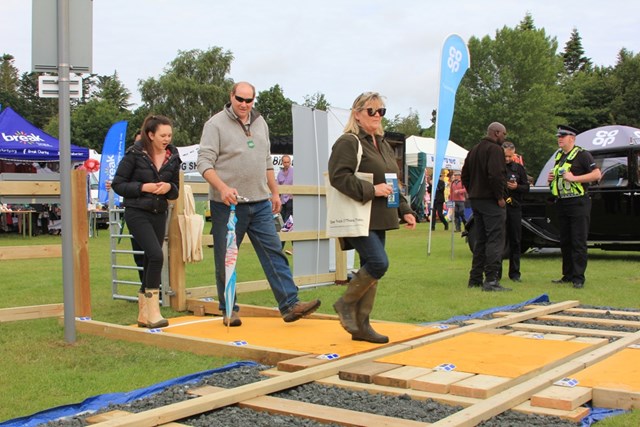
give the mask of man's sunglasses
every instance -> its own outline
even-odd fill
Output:
[[[374,108],[368,108],[366,109],[368,116],[372,117],[376,115],[377,112],[380,116],[380,117],[384,117],[386,113],[386,108],[372,109]]]
[[[235,95],[234,94],[234,98],[235,98],[237,102],[241,103],[245,102],[243,103],[249,104],[253,102],[254,100],[254,98],[243,98],[239,96]]]

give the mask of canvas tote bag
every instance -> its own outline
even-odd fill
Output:
[[[192,189],[190,185],[184,185],[184,214],[178,214],[179,227],[182,237],[183,257],[183,261],[187,263],[199,262],[203,259],[202,244],[202,235],[204,227],[204,220],[203,216],[196,213],[195,206],[195,201],[193,195]]]
[[[325,182],[327,211],[326,233],[328,237],[350,237],[367,236],[369,232],[370,217],[372,200],[363,204],[342,193],[338,190],[331,186],[327,171],[324,175]],[[353,135],[358,141],[357,162],[355,176],[360,179],[373,183],[373,173],[368,173],[358,172],[363,152],[361,142],[357,136]]]

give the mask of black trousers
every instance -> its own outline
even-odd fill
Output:
[[[442,222],[446,231],[448,228],[448,223],[446,218],[443,213],[443,203],[441,202],[435,202],[431,217],[431,229],[435,231],[436,217],[436,213],[438,218]]]
[[[164,239],[167,213],[154,213],[136,208],[126,207],[124,217],[130,233],[132,234],[140,249],[144,251],[143,262],[143,267],[142,288],[147,289],[159,289],[161,282],[161,276],[163,264],[163,257],[162,244]]]
[[[522,215],[522,211],[521,207],[513,207],[507,204],[506,211],[506,233],[510,248],[509,267],[509,271],[508,275],[510,279],[517,279],[521,277],[520,268],[521,249],[522,229],[521,223]]]
[[[584,283],[587,264],[587,240],[590,222],[591,200],[588,196],[559,199],[555,202],[559,221],[560,237],[560,244],[562,255],[562,270],[563,280],[570,281],[576,283]]]
[[[502,258],[502,253],[504,246],[504,234],[506,213],[505,208],[501,208],[494,199],[473,199],[471,202],[474,220],[474,225],[471,231],[475,241],[475,245],[473,249],[473,257],[469,280],[469,284],[478,284],[483,283],[483,275],[486,282],[497,281],[499,276]]]
[[[293,199],[289,199],[286,203],[283,203],[281,209],[280,213],[284,222],[286,222],[289,217],[293,215]]]

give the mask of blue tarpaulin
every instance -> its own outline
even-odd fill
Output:
[[[156,394],[171,386],[195,383],[212,374],[223,372],[244,366],[259,366],[256,362],[244,361],[230,364],[220,368],[200,372],[165,381],[148,387],[135,390],[129,392],[104,394],[88,398],[79,403],[61,406],[42,411],[29,416],[18,418],[0,423],[0,427],[32,427],[65,417],[71,417],[80,414],[84,414],[88,415],[110,405],[124,404]]]
[[[33,125],[9,107],[7,107],[0,114],[0,159],[13,161],[34,162],[58,162],[60,157],[59,148],[59,140]],[[89,158],[89,149],[85,147],[81,147],[71,144],[70,148],[71,152],[71,161],[76,162],[84,161]]]

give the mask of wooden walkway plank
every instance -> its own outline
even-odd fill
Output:
[[[64,315],[64,306],[61,302],[57,304],[53,304],[28,306],[0,309],[0,323],[13,321],[38,319],[43,318],[60,317]]]
[[[476,374],[456,371],[434,371],[430,373],[416,378],[410,381],[410,387],[415,390],[426,391],[434,393],[445,394],[449,393],[451,385],[474,376]],[[465,396],[469,398],[474,396]]]
[[[454,395],[485,399],[507,389],[512,382],[512,378],[508,378],[481,374],[479,374],[457,382],[451,385],[449,392]]]
[[[531,396],[530,400],[531,406],[538,407],[544,407],[553,409],[568,410],[573,410],[592,399],[592,389],[589,387],[583,387],[579,386],[571,387],[553,385]]]
[[[374,376],[400,367],[401,365],[379,362],[369,362],[349,367],[339,371],[339,378],[348,381],[360,382],[369,384],[373,383]]]
[[[288,416],[294,416],[302,418],[311,419],[324,423],[332,423],[347,426],[356,426],[423,427],[431,424],[422,422],[372,414],[362,412],[286,399],[267,396],[262,396],[237,403],[238,407]],[[190,390],[188,394],[203,396],[218,392],[225,389],[211,386],[205,386],[196,389]]]
[[[640,331],[607,345],[600,347],[567,362],[480,402],[433,424],[435,426],[449,426],[472,427],[519,404],[528,400],[530,396],[550,386],[556,381],[570,375],[596,363],[634,343],[640,342]]]
[[[544,316],[540,316],[538,319],[542,321],[546,320],[562,322],[581,323],[593,324],[607,326],[622,326],[636,328],[640,329],[640,321],[633,321],[617,319],[608,319],[584,317],[571,316],[559,315],[546,315]]]
[[[373,383],[379,385],[406,389],[410,387],[410,381],[415,378],[425,375],[433,371],[432,369],[412,366],[402,366],[397,368],[378,374],[373,377]]]
[[[500,319],[494,319],[481,324],[449,329],[439,333],[398,344],[386,346],[361,354],[341,359],[333,360],[329,363],[265,380],[216,393],[210,396],[205,396],[132,415],[115,420],[107,421],[96,425],[103,427],[130,426],[141,427],[153,426],[188,417],[262,395],[297,386],[336,374],[341,370],[417,347],[488,327],[500,327],[579,305],[579,301],[565,301],[514,314]],[[82,333],[81,327],[86,331],[92,329],[94,334],[100,332],[108,337],[104,330],[107,324],[99,325],[97,321],[89,327],[88,323],[83,326],[83,322],[76,322],[78,330]],[[124,339],[132,337],[133,328],[124,328],[115,328],[121,335],[112,337]],[[170,349],[172,344],[164,341],[168,338],[167,334],[156,341],[156,345],[163,345]],[[138,341],[142,338],[138,334],[134,340]],[[203,347],[208,340],[200,340]],[[185,350],[191,351],[187,345],[183,344]],[[163,334],[146,334],[150,336]],[[191,341],[199,342],[192,337]]]
[[[559,333],[571,333],[572,335],[611,338],[622,338],[631,334],[628,332],[599,330],[584,328],[574,328],[563,326],[557,326],[536,324],[524,323],[515,323],[509,326],[512,330],[519,330],[543,333],[550,333],[554,332]]]
[[[593,397],[592,402],[594,406],[605,408],[630,410],[640,408],[640,392],[627,391],[618,389],[613,389],[602,387],[595,387],[593,390]]]
[[[529,401],[526,401],[512,408],[513,411],[515,411],[527,414],[532,414],[558,417],[573,422],[578,423],[590,413],[590,407],[582,407],[582,406],[570,411],[540,407],[533,407]]]

